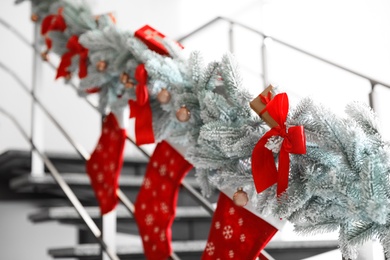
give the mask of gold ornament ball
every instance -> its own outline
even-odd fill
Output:
[[[72,76],[72,73],[70,72],[68,72],[65,77],[64,77],[66,81],[67,81],[71,80]]]
[[[158,93],[157,97],[157,101],[158,100],[160,104],[165,104],[169,103],[169,102],[171,98],[170,92],[166,89],[164,88]]]
[[[130,79],[124,84],[125,88],[133,88],[134,86],[134,84],[132,80]]]
[[[31,16],[31,21],[35,23],[38,22],[39,18],[39,15],[35,13],[34,12]]]
[[[246,205],[247,205],[249,199],[247,194],[244,190],[243,192],[243,188],[238,188],[236,192],[234,193],[233,197],[233,201],[235,205],[242,207]]]
[[[191,114],[187,107],[184,105],[179,109],[177,110],[176,114],[176,118],[181,122],[187,122],[190,118]]]
[[[96,65],[96,69],[100,72],[104,72],[106,70],[107,66],[107,62],[102,60],[101,60],[97,62]]]
[[[129,79],[129,75],[127,73],[123,72],[120,77],[120,82],[125,85],[127,82],[128,84]]]
[[[43,61],[48,61],[49,60],[48,55],[49,51],[47,50],[45,52],[44,50],[41,54],[41,57]]]

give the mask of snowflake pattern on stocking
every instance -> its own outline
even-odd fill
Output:
[[[232,238],[233,232],[233,230],[230,225],[226,225],[228,226],[225,226],[223,231],[223,235],[225,239],[229,239]]]
[[[215,248],[213,243],[212,242],[208,242],[210,243],[207,243],[206,247],[206,251],[209,256],[210,254],[210,256],[214,254]]]

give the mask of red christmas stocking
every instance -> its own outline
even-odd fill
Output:
[[[193,166],[188,162],[172,147],[167,142],[163,141],[157,145],[148,165],[143,184],[138,194],[135,204],[135,219],[137,223],[143,244],[145,256],[149,260],[164,260],[168,259],[172,252],[171,237],[171,226],[175,216],[179,188],[182,180],[186,174]]]
[[[91,184],[99,203],[101,214],[106,214],[115,208],[118,202],[117,194],[116,192],[118,188],[118,181],[123,162],[123,153],[126,137],[126,130],[119,127],[115,114],[111,113],[104,119],[102,132],[96,148],[87,162],[86,167],[87,172],[90,178]]]
[[[244,208],[235,205],[231,199],[221,192],[218,201],[216,210],[213,217],[209,235],[205,250],[202,256],[202,260],[218,259],[223,260],[231,259],[242,260],[242,259],[249,260],[255,259],[260,255],[260,251],[264,248],[278,230],[278,229],[273,226]],[[266,259],[262,254],[260,259]]]

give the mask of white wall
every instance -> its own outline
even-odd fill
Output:
[[[47,248],[57,248],[69,246],[70,247],[77,243],[77,232],[76,228],[69,225],[60,225],[54,222],[34,224],[27,219],[27,215],[36,211],[36,204],[29,202],[14,202],[4,202],[0,203],[0,210],[1,214],[0,221],[0,258],[10,260],[21,260],[32,259],[47,260],[52,259],[47,253]]]

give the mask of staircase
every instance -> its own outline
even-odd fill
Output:
[[[8,197],[21,200],[35,198],[43,202],[49,199],[56,199],[56,206],[50,205],[41,206],[27,216],[30,221],[39,225],[51,222],[78,228],[78,244],[71,247],[48,248],[48,254],[55,259],[73,258],[82,259],[101,259],[101,250],[95,239],[90,233],[76,211],[67,201],[51,176],[47,174],[43,177],[34,177],[30,175],[30,153],[26,151],[19,151],[13,150],[0,154],[0,183],[7,188]],[[177,214],[172,227],[173,248],[176,254],[182,259],[188,260],[199,259],[204,250],[211,222],[211,218],[207,211],[201,207],[183,188],[179,194]],[[88,176],[83,172],[84,162],[76,157],[67,155],[51,154],[48,155],[63,177],[83,204],[88,213],[98,226],[101,226],[101,216],[92,190],[89,184]],[[271,241],[265,249],[275,260],[298,260],[333,250],[337,248],[337,241]],[[116,250],[120,259],[130,259],[135,260],[144,259],[142,245],[137,235],[138,231],[134,219],[123,205],[118,205],[117,214],[117,232],[124,238],[124,242],[119,242]],[[125,160],[120,180],[120,186],[130,200],[134,201],[143,178],[142,174],[147,162],[133,162],[129,160]],[[184,179],[192,186],[199,189],[192,170]],[[216,202],[218,195],[216,192],[210,199],[211,202]]]

